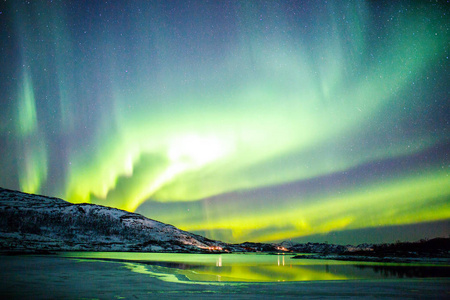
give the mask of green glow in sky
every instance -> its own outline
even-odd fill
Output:
[[[29,74],[25,73],[18,95],[18,124],[17,131],[21,139],[17,146],[25,155],[20,159],[18,172],[19,176],[20,187],[24,192],[33,193],[38,192],[43,181],[45,181],[47,173],[47,156],[44,144],[42,140],[38,125],[36,113],[36,106],[32,83]]]
[[[3,159],[7,162],[18,160],[18,176],[21,190],[56,195],[73,202],[92,202],[138,212],[155,219],[230,242],[278,240],[342,230],[416,223],[450,219],[448,157],[442,154],[448,147],[448,86],[446,82],[449,46],[448,13],[440,5],[392,4],[381,7],[365,2],[320,4],[270,1],[233,3],[230,8],[222,3],[172,6],[151,1],[114,7],[103,4],[86,4],[86,11],[72,3],[16,5],[14,33],[18,44],[24,49],[17,59],[23,77],[10,97],[18,109],[13,136],[17,152]],[[282,190],[285,185],[305,185],[309,188]],[[7,132],[9,122],[2,116],[2,133]]]

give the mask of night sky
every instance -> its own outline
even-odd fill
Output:
[[[59,197],[75,203],[89,202],[137,212],[149,217],[184,229],[228,242],[294,240],[352,242],[410,240],[450,234],[450,71],[450,4],[445,1],[206,1],[7,1],[0,3],[0,187]]]

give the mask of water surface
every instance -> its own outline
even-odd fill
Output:
[[[345,280],[368,279],[389,279],[437,277],[450,278],[450,267],[445,265],[422,264],[418,263],[412,264],[361,262],[354,262],[311,259],[291,259],[295,255],[289,254],[270,255],[266,254],[198,254],[159,253],[82,252],[61,253],[62,256],[72,258],[101,260],[119,262],[134,272],[144,273],[168,281],[184,281],[207,282],[215,281],[236,282],[274,282],[297,281]]]

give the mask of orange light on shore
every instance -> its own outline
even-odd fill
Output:
[[[277,246],[276,249],[280,251],[289,252],[290,252],[290,250],[282,246]]]

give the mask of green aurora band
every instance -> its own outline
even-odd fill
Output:
[[[450,39],[448,9],[440,5],[401,3],[343,2],[320,4],[316,2],[260,1],[197,3],[190,7],[185,3],[140,2],[110,6],[103,4],[37,1],[29,5],[18,1],[2,10],[11,36],[2,38],[2,46],[13,40],[19,50],[10,63],[3,62],[2,96],[6,113],[1,118],[0,127],[4,144],[0,185],[28,192],[54,195],[75,203],[91,202],[137,212],[178,227],[230,242],[282,240],[337,231],[448,220],[450,216],[450,181],[447,151],[449,143],[448,58]]]

